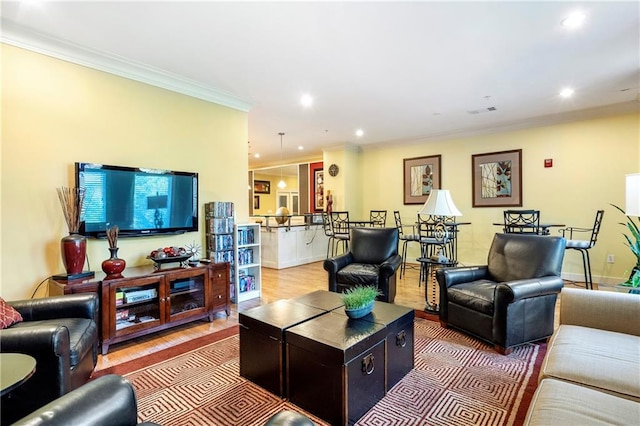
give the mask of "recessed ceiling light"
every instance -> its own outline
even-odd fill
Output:
[[[312,106],[313,102],[313,98],[308,94],[304,94],[301,98],[301,103],[304,107],[308,107]]]
[[[570,88],[567,87],[567,88],[562,89],[560,93],[560,96],[564,98],[569,98],[575,93],[574,89]]]
[[[298,150],[304,150],[304,147],[300,145],[299,147],[298,145]]]
[[[254,158],[260,158],[260,154],[259,153],[255,153],[257,154],[254,154]]]
[[[364,131],[361,129],[357,129],[355,133],[357,137],[362,137],[364,135]]]
[[[578,27],[582,25],[586,17],[585,13],[579,12],[574,12],[561,21],[561,25],[567,28],[573,29]]]

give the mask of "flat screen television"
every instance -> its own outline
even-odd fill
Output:
[[[119,237],[129,237],[168,234],[177,234],[198,230],[198,174],[194,172],[185,172],[128,167],[79,162],[75,164],[75,178],[76,188],[84,188],[85,196],[81,219],[80,233],[88,237],[101,238],[106,237],[106,229],[115,225],[119,226]]]

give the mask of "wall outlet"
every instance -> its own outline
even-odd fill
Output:
[[[614,262],[615,264],[615,258],[613,254],[608,254],[607,257],[607,263],[613,264]]]

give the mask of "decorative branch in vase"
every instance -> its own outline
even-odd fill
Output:
[[[106,229],[106,235],[110,249],[118,249],[117,244],[119,231],[119,227],[117,225]]]
[[[118,225],[106,228],[106,237],[108,242],[110,254],[110,258],[103,261],[102,264],[102,269],[106,275],[105,279],[121,278],[127,262],[123,259],[117,257],[118,251],[117,243],[118,239],[119,228]]]
[[[84,189],[71,187],[59,187],[57,192],[69,233],[69,235],[62,238],[61,243],[61,253],[64,266],[68,275],[72,275],[81,273],[83,268],[86,255],[86,238],[79,234],[80,226],[81,222],[80,217],[83,206],[85,193]]]

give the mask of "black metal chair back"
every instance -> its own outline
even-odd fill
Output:
[[[503,212],[504,216],[504,233],[538,234],[540,234],[540,210],[506,210]]]
[[[342,242],[343,252],[345,254],[348,250],[348,245],[350,238],[350,234],[349,211],[333,211],[330,217],[331,223],[331,227],[333,234],[333,238],[335,238],[335,242]]]
[[[325,212],[323,212],[322,215],[323,229],[324,233],[328,238],[327,253],[326,257],[329,258],[329,252],[333,257],[335,250],[335,240],[332,229],[329,215]]]
[[[387,212],[386,210],[370,210],[370,216],[371,226],[374,227],[384,227],[386,226],[386,222]]]
[[[399,211],[394,211],[393,213],[396,226],[398,229],[400,239],[401,238],[402,238],[404,234],[403,229],[400,213]]]
[[[451,226],[447,226],[447,222],[454,222],[456,217],[448,216],[422,215],[418,214],[418,233],[420,242],[422,247],[421,252],[421,257],[431,257],[439,253],[446,257],[449,261],[454,261],[453,257],[454,253],[452,244],[455,238],[456,228]]]

